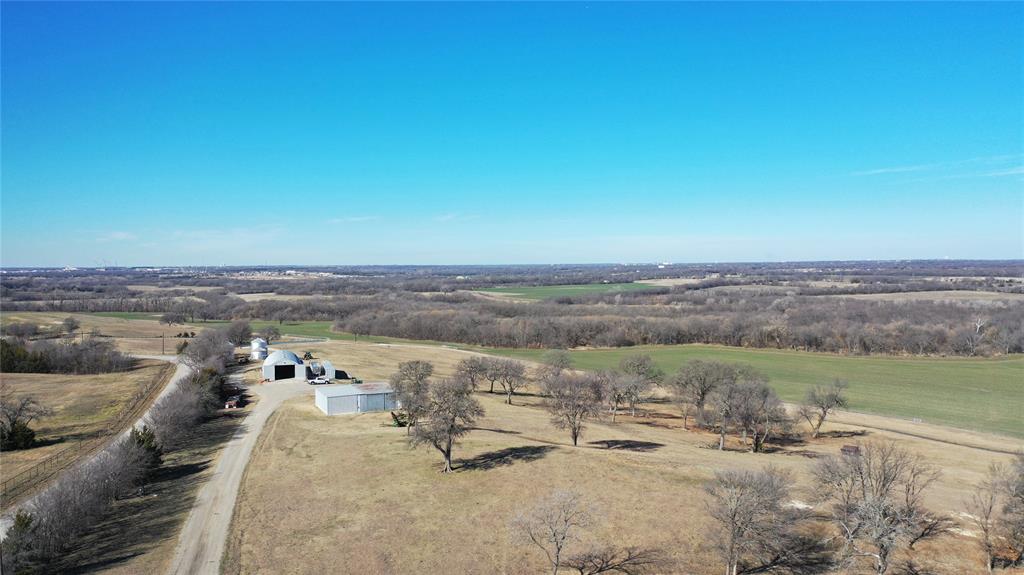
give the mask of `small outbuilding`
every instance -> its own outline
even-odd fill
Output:
[[[382,382],[375,383],[332,385],[317,388],[315,392],[315,405],[327,415],[359,413],[378,411],[390,411],[400,407],[393,390],[389,384]]]
[[[293,352],[286,350],[278,350],[269,354],[264,361],[262,368],[262,375],[265,380],[272,380],[289,379],[304,376],[303,365],[303,361]]]
[[[312,360],[307,363],[306,366],[305,372],[307,380],[313,379],[317,377],[325,377],[329,380],[336,379],[336,371],[329,360]]]

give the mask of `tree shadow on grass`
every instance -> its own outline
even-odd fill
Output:
[[[847,431],[837,431],[820,432],[817,439],[830,438],[846,438],[861,437],[869,435],[870,431],[863,429]]]
[[[632,422],[637,425],[641,425],[661,429],[681,429],[682,425],[673,424],[662,420],[671,420],[668,418],[659,418],[657,419],[652,419],[636,421]]]
[[[557,447],[547,445],[541,446],[525,446],[513,447],[491,452],[484,453],[470,459],[461,460],[458,470],[486,470],[513,464],[518,461],[529,462],[539,460]]]
[[[31,446],[30,449],[66,443],[70,443],[73,439],[66,436],[59,436],[55,437],[48,437],[44,439],[36,439]]]
[[[796,434],[783,434],[770,439],[769,444],[765,447],[770,447],[777,450],[781,450],[787,448],[791,448],[806,445],[807,441],[802,435]]]
[[[522,433],[518,431],[500,429],[490,428],[474,427],[473,430],[493,432],[493,433],[506,434],[519,435]]]
[[[602,447],[606,449],[623,450],[639,452],[649,452],[665,446],[664,444],[652,442],[633,440],[600,440],[588,442],[588,445],[592,445]]]
[[[175,538],[177,531],[186,519],[200,489],[207,479],[201,473],[212,465],[218,451],[243,424],[244,414],[231,412],[223,414],[200,425],[180,449],[164,457],[164,464],[143,488],[138,496],[116,502],[97,525],[67,552],[55,571],[65,573],[91,573],[114,567],[152,550],[165,541]]]

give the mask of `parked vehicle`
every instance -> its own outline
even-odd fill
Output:
[[[331,380],[324,376],[319,376],[312,379],[307,380],[307,383],[311,385],[318,385],[329,384]]]
[[[238,409],[241,405],[241,397],[236,395],[237,396],[232,396],[227,399],[224,406],[225,409]]]

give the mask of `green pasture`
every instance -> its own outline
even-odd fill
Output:
[[[575,350],[570,353],[577,367],[592,370],[616,367],[624,356],[636,353],[648,354],[667,373],[672,374],[684,363],[693,359],[712,360],[749,364],[769,377],[771,384],[785,401],[800,401],[810,387],[840,378],[849,381],[850,410],[920,420],[930,423],[997,433],[1024,438],[1024,357],[984,359],[936,358],[855,357],[790,351],[760,350],[700,345],[681,345],[587,350]],[[539,360],[544,350],[487,349],[489,353],[529,360]]]

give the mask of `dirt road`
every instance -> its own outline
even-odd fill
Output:
[[[256,442],[266,421],[282,402],[296,396],[313,394],[312,388],[300,379],[268,383],[248,388],[258,399],[250,414],[221,452],[213,474],[202,488],[180,533],[172,562],[168,571],[169,575],[218,574],[241,480]],[[241,376],[235,375],[235,384],[241,387]]]

